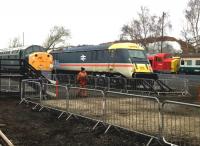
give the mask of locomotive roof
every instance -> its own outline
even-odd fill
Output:
[[[60,50],[53,50],[52,52],[56,53],[59,52],[71,52],[84,51],[88,51],[99,50],[103,50],[108,49],[109,45],[105,44],[107,45],[90,45],[78,46],[74,47],[64,48]]]
[[[65,48],[61,50],[55,50],[51,51],[54,53],[65,52],[70,52],[85,51],[101,50],[105,50],[110,49],[108,50],[115,49],[132,49],[143,50],[145,49],[140,46],[136,44],[132,43],[117,43],[111,44],[113,43],[107,43],[109,44],[93,45],[88,45],[80,46]]]
[[[183,54],[182,53],[181,58],[200,58],[200,53],[194,53],[190,54]]]
[[[43,48],[41,46],[37,45],[29,45],[25,46],[12,48],[8,48],[0,49],[0,52],[8,52],[21,50],[25,50],[31,47],[38,46],[36,47],[40,47]]]

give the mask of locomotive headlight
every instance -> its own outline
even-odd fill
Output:
[[[148,65],[148,67],[151,73],[152,71],[153,73],[153,70],[151,66],[152,65]]]
[[[50,68],[53,68],[53,64],[50,64]]]

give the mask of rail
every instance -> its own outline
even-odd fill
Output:
[[[10,140],[6,137],[4,133],[0,130],[0,142],[1,142],[1,138],[3,143],[2,144],[9,146],[14,146]],[[1,144],[2,143],[0,143],[0,144]]]

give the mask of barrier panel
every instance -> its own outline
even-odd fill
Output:
[[[126,80],[125,78],[117,77],[109,77],[93,76],[88,76],[87,88],[91,88],[107,91],[116,91],[121,92],[126,90]]]
[[[109,78],[108,79],[108,91],[115,91],[122,92],[126,92],[127,89],[126,88],[127,81],[126,78],[118,77],[111,77]]]
[[[95,89],[96,87],[96,79],[97,77],[92,76],[88,76],[87,80],[87,84],[86,87],[91,89]]]
[[[141,95],[148,95],[157,94],[156,90],[154,89],[155,87],[155,80],[147,79],[135,78],[131,78],[133,79],[127,79],[127,86],[126,84],[127,93]]]
[[[42,91],[43,96],[41,98],[41,102],[42,106],[48,107],[54,109],[62,110],[66,111],[68,107],[67,108],[68,94],[68,90],[66,86],[57,85],[51,84],[43,84],[42,89],[43,93]]]
[[[200,102],[200,82],[198,81],[189,81],[188,86],[188,91],[193,98],[195,100],[199,102]]]
[[[103,91],[94,89],[90,89],[74,87],[71,87],[69,90],[69,95],[68,108],[68,112],[85,117],[92,119],[101,121],[103,120],[104,108],[105,102],[104,95]]]
[[[129,93],[141,95],[146,95],[169,96],[176,95],[185,96],[187,93],[188,95],[188,83],[186,79],[181,79],[177,78],[171,79],[162,79],[156,80],[146,79],[134,78],[132,79],[127,79],[127,93]]]
[[[95,76],[91,76],[89,75],[87,79],[87,83],[86,88],[108,91],[125,92],[131,94],[143,95],[160,96],[177,96],[184,96],[187,94],[189,94],[188,83],[187,79],[174,78],[172,79],[161,79],[157,80],[140,78],[131,78],[115,77]],[[55,74],[50,76],[58,82],[55,83],[59,84],[64,85],[69,85],[72,87],[78,87],[79,85],[76,80],[76,76],[71,74]]]
[[[148,135],[156,136],[160,134],[160,126],[161,119],[159,105],[160,104],[157,98],[155,97],[145,96],[141,96],[130,94],[120,93],[114,92],[108,91],[110,92],[106,92],[106,103],[105,110],[106,108],[105,117],[105,122],[111,124],[109,125],[114,125],[120,127],[133,131],[141,133]]]
[[[0,81],[0,90],[6,92],[19,92],[20,90],[20,86],[21,78],[17,76],[16,77],[14,76],[9,76],[11,77],[7,76],[9,77],[3,76],[5,77],[0,77],[1,78]]]
[[[108,86],[109,78],[108,77],[96,76],[88,76],[87,79],[87,86],[86,87],[88,88],[100,90],[108,90]]]
[[[95,89],[103,90],[107,90],[108,89],[108,85],[109,79],[108,77],[104,77],[98,76],[100,77],[96,77],[96,80]]]
[[[162,105],[162,123],[163,127],[162,132],[163,138],[165,141],[179,145],[184,145],[196,146],[200,144],[200,105],[191,104],[179,102],[169,101],[165,101]]]
[[[159,81],[163,83],[167,86],[171,88],[173,90],[168,92],[172,93],[170,94],[177,93],[182,93],[184,95],[188,93],[188,80],[186,79],[176,78],[172,78],[174,79],[160,79]],[[162,91],[159,92],[162,93]]]
[[[58,84],[63,85],[67,85],[76,86],[77,82],[76,84],[76,76],[72,74],[51,74],[53,75],[49,75],[48,78],[58,82]]]
[[[40,80],[28,79],[26,80],[22,80],[21,87],[21,102],[25,101],[23,100],[28,100],[36,103],[40,103],[41,95],[42,97],[42,92]]]

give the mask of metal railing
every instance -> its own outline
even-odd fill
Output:
[[[191,104],[179,102],[171,101],[164,101],[162,105],[162,122],[163,127],[162,132],[163,139],[168,142],[173,143],[179,145],[191,145],[191,146],[200,144],[200,105]]]
[[[69,90],[68,110],[68,112],[85,117],[97,120],[98,121],[103,121],[104,111],[105,100],[104,93],[103,91],[94,89],[90,89],[74,87],[71,87]]]
[[[0,91],[5,92],[19,92],[20,90],[20,88],[21,76],[14,76],[8,75],[10,76],[4,75],[2,76],[0,76]]]
[[[173,96],[178,96],[176,95],[184,96],[189,93],[188,92],[188,80],[184,79],[177,78],[169,79],[163,79],[157,80],[138,78],[133,78],[129,79],[120,77],[112,77],[92,76],[88,76],[87,86],[86,87],[88,88],[101,90],[108,91],[114,91],[133,94],[142,95],[154,95],[160,96],[168,94],[168,95]],[[78,84],[76,80],[76,75],[60,74],[57,75],[55,74],[51,76],[51,79],[57,80],[57,83],[60,84],[65,85],[69,85],[74,87],[78,87]]]
[[[68,88],[65,86],[49,84],[41,84],[43,85],[42,88],[42,95],[40,100],[40,104],[41,102],[42,107],[47,107],[53,109],[64,111],[68,110],[67,109],[67,105],[68,107],[67,102],[69,97],[68,96]]]
[[[42,88],[40,80],[34,79],[25,79],[27,80],[22,80],[21,85],[21,99],[20,103],[24,102],[22,101],[36,103],[37,105],[40,104],[40,101],[42,97]]]
[[[106,118],[106,123],[111,124],[109,125],[114,125],[128,129],[132,131],[138,132],[147,135],[156,136],[160,134],[160,122],[161,120],[159,104],[160,105],[158,98],[149,96],[142,96],[130,94],[113,92],[109,91],[110,92],[106,92],[106,104],[105,108],[106,110],[105,114]]]

